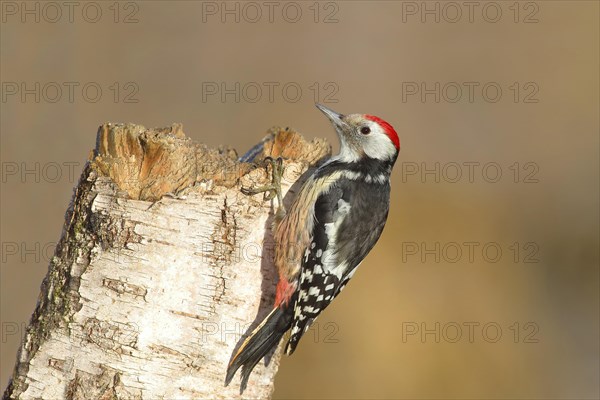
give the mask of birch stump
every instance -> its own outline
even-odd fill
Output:
[[[226,368],[232,352],[245,332],[271,309],[277,276],[272,260],[271,224],[275,206],[258,195],[250,197],[242,194],[239,188],[268,184],[270,173],[251,162],[269,156],[285,158],[284,203],[291,201],[305,171],[330,154],[330,146],[323,140],[305,141],[299,134],[288,129],[273,128],[261,143],[239,160],[234,150],[228,148],[210,149],[185,137],[180,125],[159,129],[147,129],[136,124],[109,124],[99,127],[96,146],[85,167],[66,215],[62,236],[41,287],[40,296],[19,352],[15,369],[3,398],[28,399],[176,399],[240,398],[238,377],[226,389],[223,385]],[[279,348],[268,365],[257,365],[244,396],[248,398],[267,398],[271,396],[281,353]]]

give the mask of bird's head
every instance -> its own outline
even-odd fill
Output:
[[[330,120],[334,126],[338,135],[340,142],[340,154],[335,158],[341,161],[348,162],[357,162],[363,159],[368,158],[383,161],[395,162],[400,148],[399,138],[395,130],[389,123],[378,117],[366,114],[354,114],[344,115],[336,112],[320,104],[316,104],[316,107],[324,113]]]

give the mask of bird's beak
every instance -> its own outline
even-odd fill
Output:
[[[341,127],[346,125],[346,123],[341,119],[345,116],[332,110],[318,103],[314,105],[327,116],[336,127]]]

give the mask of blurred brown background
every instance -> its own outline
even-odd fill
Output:
[[[75,182],[94,143],[97,126],[106,121],[162,126],[182,121],[187,136],[213,146],[227,144],[246,151],[272,125],[292,126],[307,136],[337,140],[331,126],[313,104],[317,100],[343,113],[361,112],[379,115],[392,123],[400,134],[402,149],[393,177],[392,203],[389,221],[382,238],[342,296],[320,318],[292,358],[285,358],[276,381],[275,398],[599,398],[599,117],[599,4],[594,1],[478,2],[473,3],[362,1],[245,3],[166,1],[45,3],[3,1],[2,5],[1,48],[2,267],[1,297],[2,351],[0,381],[4,389],[13,367],[20,338],[34,306]]]

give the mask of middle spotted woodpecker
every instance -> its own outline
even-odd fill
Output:
[[[398,135],[391,125],[378,117],[362,114],[342,115],[321,105],[316,105],[333,123],[340,140],[340,153],[326,161],[308,177],[287,213],[281,217],[275,225],[275,262],[280,276],[273,310],[245,340],[233,355],[228,367],[225,384],[229,384],[238,369],[242,367],[241,392],[245,389],[251,372],[258,362],[275,347],[286,332],[292,329],[285,351],[289,355],[293,353],[300,339],[317,317],[342,290],[356,271],[357,267],[373,247],[381,235],[388,215],[390,192],[390,175],[400,148]],[[281,207],[281,191],[277,174],[281,172],[281,164],[273,162],[274,186],[244,192],[251,194],[269,190],[276,193]]]

